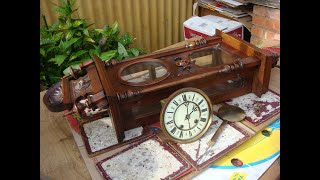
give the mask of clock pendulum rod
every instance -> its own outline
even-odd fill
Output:
[[[197,164],[202,163],[203,157],[206,157],[210,151],[208,150],[215,144],[217,139],[228,122],[238,122],[244,119],[246,115],[245,114],[244,110],[236,106],[232,105],[224,104],[224,105],[220,107],[217,114],[219,118],[221,118],[223,121],[218,128],[208,143],[208,146],[205,152],[197,162]]]
[[[225,126],[225,125],[229,122],[224,120],[218,128],[208,143],[208,148],[211,148],[215,143],[220,134]]]

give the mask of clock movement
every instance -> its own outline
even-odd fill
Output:
[[[197,128],[206,128],[208,125],[198,126],[196,121],[209,121],[207,116],[210,112],[210,105],[205,103],[209,98],[212,103],[219,103],[252,92],[259,97],[268,90],[271,68],[277,64],[278,56],[260,49],[236,37],[231,36],[217,30],[216,35],[189,42],[184,46],[127,59],[122,61],[112,60],[108,62],[103,62],[97,57],[82,63],[78,69],[71,69],[70,74],[64,76],[60,82],[50,88],[44,96],[44,102],[51,111],[57,111],[68,110],[72,113],[77,113],[82,119],[89,121],[106,116],[110,116],[116,133],[118,142],[122,142],[124,137],[124,131],[159,121],[161,108],[160,101],[167,98],[174,92],[180,89],[190,87],[199,89],[206,94],[208,98],[193,90],[184,92],[188,101],[195,94],[199,101],[193,100],[183,104],[179,103],[180,111],[188,111],[187,115],[181,113],[181,123],[174,126],[166,126],[170,133],[174,127],[181,130],[192,129],[186,133],[173,135],[178,139],[186,138],[190,140],[202,130],[194,132]],[[175,105],[174,101],[170,101],[166,112]],[[164,123],[170,123],[169,116],[164,116]],[[201,98],[204,104],[198,104]],[[185,97],[181,94],[177,99]],[[187,136],[190,131],[192,135]]]

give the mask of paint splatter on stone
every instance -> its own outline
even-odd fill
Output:
[[[186,144],[178,144],[183,151],[185,151],[196,163],[201,157],[201,162],[199,161],[198,163],[199,165],[204,162],[211,158],[225,149],[242,139],[242,138],[246,136],[244,135],[240,132],[231,126],[227,124],[224,128],[219,136],[216,141],[215,145],[212,147],[208,149],[208,144],[207,144],[222,122],[222,120],[216,116],[214,115],[213,119],[218,121],[219,122],[212,125],[211,125],[207,132],[198,140],[194,142]],[[205,155],[206,156],[203,156],[207,150],[210,152]]]
[[[124,132],[125,136],[124,141],[126,141],[142,135],[143,129],[142,127],[138,127],[133,129],[132,129]]]
[[[99,119],[83,125],[85,133],[88,139],[88,142],[90,146],[92,152],[95,152],[104,149],[113,145],[118,144],[115,131],[112,124],[111,119],[108,117],[100,119]],[[137,128],[126,131],[125,132],[125,137],[124,141],[129,140],[142,135],[143,128],[141,127],[137,127]]]
[[[276,114],[280,111],[280,96],[270,91],[268,91],[268,92],[262,95],[261,98],[252,93],[248,94],[235,98],[228,102],[225,102],[228,104],[237,106],[241,108],[245,111],[247,117],[246,118],[249,122],[255,125],[257,125],[263,122],[268,119],[272,116]]]
[[[124,179],[129,180],[137,180],[141,179],[154,180],[163,179],[177,171],[184,165],[178,161],[169,151],[165,150],[163,146],[157,141],[153,139],[150,139],[124,152],[109,159],[101,164],[102,167],[110,177],[114,180],[120,180]]]

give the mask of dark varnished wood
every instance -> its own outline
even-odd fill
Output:
[[[236,37],[232,36],[228,36],[227,34],[223,33],[219,31],[218,30],[217,35],[221,36],[223,40],[222,41],[228,44],[234,48],[244,53],[248,56],[254,56],[261,60],[261,64],[255,74],[254,79],[252,86],[253,93],[260,97],[263,94],[267,92],[270,79],[270,75],[272,66],[277,60],[277,57],[269,52],[262,50],[251,44]]]
[[[124,131],[140,126],[144,126],[159,121],[159,114],[161,110],[161,106],[160,101],[167,98],[171,94],[180,89],[186,87],[193,87],[203,90],[209,97],[212,103],[218,103],[252,92],[259,96],[266,92],[270,78],[270,71],[277,58],[275,55],[262,50],[238,38],[226,34],[217,30],[216,35],[197,41],[188,43],[184,46],[132,58],[121,61],[113,60],[106,63],[102,61],[96,56],[92,60],[82,63],[80,71],[87,74],[74,80],[68,80],[66,76],[62,80],[64,103],[69,106],[75,103],[78,110],[82,112],[85,108],[97,108],[107,109],[112,118],[118,141],[122,142],[124,135]],[[149,75],[149,78],[157,80],[154,81],[140,82],[136,83],[126,81],[119,76],[123,70],[136,63],[141,63],[141,66],[137,67],[141,75]],[[224,58],[232,58],[226,63],[222,63],[222,60],[212,59],[213,66],[206,64],[202,64],[192,59],[199,54],[208,52],[212,52],[215,58],[223,55],[215,53],[226,53]],[[144,67],[143,62],[153,63],[154,62],[160,63],[166,68],[167,73],[160,78],[156,77],[155,66],[151,66],[145,73],[140,70],[146,70],[146,66]],[[88,76],[90,80],[90,88],[86,87],[82,87],[78,93],[75,93],[76,83]],[[124,75],[131,75],[131,68],[128,72],[124,72]],[[80,99],[85,100],[85,103],[80,103]],[[101,118],[105,115],[101,113]]]
[[[103,87],[104,91],[107,96],[107,98],[109,105],[109,112],[113,120],[112,122],[116,132],[118,142],[122,142],[124,138],[124,126],[125,124],[121,115],[120,114],[120,108],[117,102],[117,100],[115,95],[115,91],[112,85],[112,83],[108,77],[107,72],[105,68],[105,64],[96,56],[94,56],[93,60],[94,60],[97,70],[101,79],[101,83]]]

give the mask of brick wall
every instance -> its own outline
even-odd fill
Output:
[[[252,19],[251,37],[250,42],[255,45],[261,47],[271,46],[274,47],[279,47],[280,45],[280,10],[278,9],[266,7],[267,6],[254,5]]]

